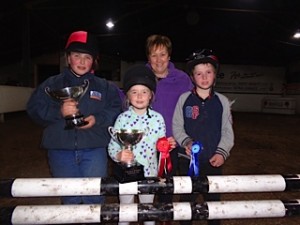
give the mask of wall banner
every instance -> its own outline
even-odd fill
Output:
[[[253,94],[282,94],[284,89],[285,79],[285,69],[282,67],[268,67],[260,66],[238,65],[221,65],[221,70],[217,76],[216,91],[226,93],[247,93]]]

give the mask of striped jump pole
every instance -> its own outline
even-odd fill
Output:
[[[278,200],[236,201],[208,202],[202,204],[183,202],[176,202],[168,204],[115,204],[93,205],[53,205],[37,206],[33,205],[29,206],[18,206],[10,208],[1,208],[0,225],[40,224],[96,223],[105,222],[130,222],[153,221],[164,221],[195,220],[230,219],[265,218],[291,217],[300,215],[300,199],[297,200],[290,200],[286,201]]]
[[[273,174],[275,175],[245,175],[211,176],[202,177],[176,176],[168,178],[163,178],[151,177],[141,181],[126,183],[119,183],[113,178],[30,178],[0,179],[0,197],[39,197],[56,196],[97,195],[110,195],[135,194],[177,194],[200,193],[220,193],[255,192],[271,192],[294,191],[300,191],[300,174],[284,175]]]

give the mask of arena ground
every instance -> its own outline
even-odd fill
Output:
[[[224,166],[224,175],[271,174],[300,174],[300,140],[299,136],[300,130],[300,115],[286,115],[233,112],[234,127],[235,135],[235,145],[228,160]],[[42,128],[33,123],[27,116],[25,112],[5,114],[5,122],[0,124],[0,178],[32,178],[51,177],[48,167],[45,150],[39,147],[41,136]],[[275,192],[271,193],[248,193],[222,194],[222,200],[258,200],[279,199],[283,200],[292,199],[300,199],[300,192]],[[299,225],[300,223],[300,217],[288,218],[241,219],[222,220],[222,225]],[[2,198],[0,203],[1,207],[5,207],[19,205],[42,204],[59,204],[59,198]],[[108,202],[117,202],[117,197],[108,197]],[[206,221],[194,221],[195,225],[202,224],[206,224]],[[178,198],[175,195],[174,202]],[[199,203],[201,203],[201,197],[199,197]]]

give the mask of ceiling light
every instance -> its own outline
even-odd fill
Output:
[[[300,29],[298,29],[293,36],[293,38],[299,39],[300,37]]]
[[[106,26],[109,28],[107,29],[112,29],[114,27],[114,23],[110,20],[106,23]]]

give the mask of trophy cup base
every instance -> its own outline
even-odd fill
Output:
[[[83,115],[74,115],[76,116],[71,116],[65,117],[65,120],[66,124],[64,129],[66,130],[73,129],[76,127],[80,127],[88,124],[88,122],[86,121],[84,121],[84,119]]]
[[[144,166],[140,164],[137,163],[133,164],[130,166],[126,164],[120,163],[116,163],[115,167],[114,168],[114,176],[118,181],[119,183],[123,183],[136,181],[143,180],[145,179],[144,174]]]

